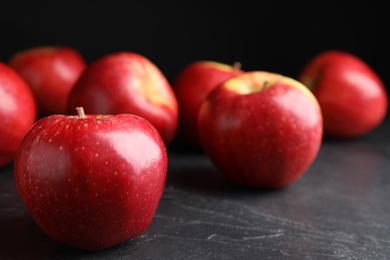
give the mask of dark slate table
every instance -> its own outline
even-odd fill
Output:
[[[100,252],[86,252],[64,246],[52,240],[43,233],[28,214],[16,192],[13,180],[12,165],[0,170],[0,259],[194,259],[386,259],[390,259],[390,134],[390,122],[388,118],[381,126],[362,138],[346,141],[324,140],[320,151],[314,163],[301,179],[285,189],[271,191],[239,188],[227,182],[219,173],[207,157],[199,151],[189,151],[174,145],[169,149],[169,171],[165,190],[154,219],[144,234],[137,238]]]

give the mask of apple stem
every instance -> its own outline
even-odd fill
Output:
[[[242,68],[242,64],[239,62],[237,61],[233,63],[233,67],[236,69],[241,69]]]
[[[263,85],[261,89],[262,90],[266,89],[266,87],[268,83],[268,81],[264,81]]]
[[[86,117],[84,111],[83,107],[76,107],[77,115],[78,113],[79,118],[85,118]]]

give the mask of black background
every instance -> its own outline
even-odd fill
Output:
[[[14,1],[0,4],[0,60],[5,61],[18,50],[39,45],[69,45],[79,50],[88,62],[115,51],[134,51],[144,55],[157,65],[171,82],[180,70],[186,65],[196,60],[206,59],[229,63],[240,61],[244,70],[265,70],[272,71],[296,78],[300,70],[309,59],[323,50],[332,49],[345,50],[358,56],[367,62],[382,78],[386,86],[390,85],[389,69],[387,63],[389,58],[388,21],[385,1],[346,2],[340,1],[307,1],[302,3],[295,1],[235,1],[229,2],[169,1],[107,1],[103,3],[95,1],[73,3],[53,1],[47,3],[32,1],[21,2]]]

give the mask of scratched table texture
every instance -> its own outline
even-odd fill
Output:
[[[347,141],[324,140],[317,158],[302,178],[285,189],[275,190],[245,189],[231,184],[222,176],[207,157],[201,152],[184,150],[176,144],[169,148],[169,167],[166,187],[154,218],[150,226],[141,236],[100,252],[88,252],[75,249],[57,243],[42,232],[29,215],[17,194],[13,180],[12,165],[1,169],[0,176],[0,259],[203,259],[386,259],[390,259],[390,134],[390,120],[386,119],[382,125],[364,137]]]

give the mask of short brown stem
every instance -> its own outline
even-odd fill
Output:
[[[240,62],[236,61],[235,63],[234,61],[233,67],[236,69],[241,69],[242,68],[242,64]]]
[[[264,81],[263,85],[261,89],[262,90],[266,89],[268,82],[269,81]]]
[[[78,113],[79,118],[85,118],[86,117],[84,111],[83,107],[76,107],[77,115]]]

